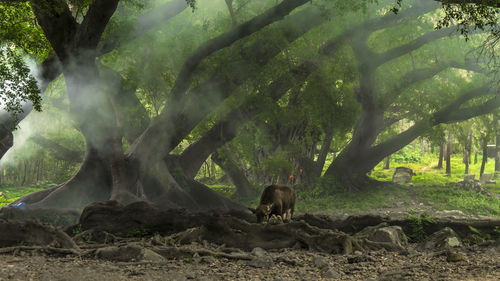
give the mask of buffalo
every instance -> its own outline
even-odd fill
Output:
[[[285,185],[270,185],[265,188],[261,196],[260,202],[259,206],[255,209],[249,208],[256,216],[258,223],[268,222],[270,218],[274,215],[281,218],[285,222],[290,221],[294,212],[295,200],[295,194],[293,190],[289,187]]]

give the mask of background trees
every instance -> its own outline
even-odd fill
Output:
[[[71,178],[63,184],[22,199],[35,207],[80,207],[90,202],[112,198],[125,203],[137,200],[146,200],[160,207],[180,206],[197,209],[234,206],[233,202],[201,184],[197,175],[204,163],[216,163],[236,186],[236,198],[253,198],[259,193],[254,187],[277,182],[300,185],[305,189],[312,189],[319,181],[331,183],[323,189],[357,191],[370,187],[368,173],[379,163],[438,125],[459,122],[492,112],[500,105],[485,64],[478,62],[472,50],[481,42],[484,35],[469,33],[468,43],[457,34],[454,27],[433,30],[440,17],[439,5],[434,1],[408,1],[396,15],[389,10],[394,4],[391,0],[375,5],[362,1],[323,1],[287,0],[276,3],[265,1],[198,1],[194,11],[182,0],[150,2],[108,1],[41,1],[1,1],[6,9],[18,12],[26,8],[34,22],[19,36],[2,37],[2,41],[24,50],[26,34],[43,36],[47,41],[32,52],[40,64],[40,87],[44,94],[44,106],[47,112],[67,112],[73,121],[60,127],[58,134],[40,131],[29,141],[44,149],[43,156],[25,157],[37,163],[64,161]],[[470,129],[456,129],[468,162],[472,149]],[[69,133],[67,126],[73,126],[82,136]],[[7,34],[15,34],[16,26],[6,26]],[[74,162],[83,161],[77,172]],[[55,176],[49,180],[61,181]]]

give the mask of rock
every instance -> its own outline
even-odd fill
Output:
[[[201,258],[201,262],[205,263],[210,264],[214,263],[216,261],[215,258],[214,258],[210,256],[202,256]]]
[[[493,180],[493,173],[484,173],[484,174],[480,176],[480,184],[483,185]]]
[[[458,236],[453,229],[449,228],[450,227],[446,227],[441,230],[434,233],[427,238],[423,245],[423,248],[428,250],[431,249],[446,249],[461,246],[460,240]]]
[[[410,183],[413,175],[415,175],[415,174],[412,169],[405,167],[397,167],[393,175],[392,182],[394,183],[401,184],[405,184]]]
[[[442,217],[457,218],[463,218],[468,216],[460,210],[444,210],[442,211],[438,211],[434,214],[438,217]]]
[[[336,271],[331,268],[327,268],[322,275],[323,279],[324,278],[339,279],[341,277],[340,273]]]
[[[269,256],[265,256],[261,257],[256,257],[249,261],[248,264],[249,265],[253,267],[260,268],[270,268],[274,266],[274,263],[271,257]]]
[[[374,262],[375,260],[375,259],[369,256],[351,256],[347,258],[348,263],[350,264],[364,262]]]
[[[313,256],[312,263],[313,261],[314,266],[320,269],[322,269],[326,267],[328,267],[328,263],[327,259],[321,256]]]
[[[267,253],[264,249],[263,249],[259,247],[254,248],[251,252],[251,254],[252,254],[258,257],[262,257],[268,254]]]
[[[113,261],[120,261],[124,262],[131,261],[138,261],[143,259],[144,255],[144,249],[136,245],[127,245],[125,246],[119,246],[121,247],[114,246],[101,248],[96,251],[96,257],[102,259]]]
[[[446,260],[449,262],[458,262],[463,261],[467,258],[464,257],[466,256],[462,254],[457,252],[447,252],[447,256]]]
[[[144,249],[143,260],[145,261],[158,262],[165,261],[165,258],[157,253],[149,249]]]
[[[376,242],[381,242],[388,243],[400,246],[404,246],[407,245],[407,238],[402,229],[400,226],[386,226],[388,227],[383,227],[375,230],[368,238],[368,240]]]
[[[475,174],[468,174],[464,175],[464,182],[474,182],[475,178]]]

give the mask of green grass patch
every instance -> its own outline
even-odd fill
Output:
[[[401,206],[410,206],[409,193],[409,189],[404,187],[403,188],[393,185],[390,186],[380,187],[376,187],[371,190],[353,194],[345,193],[315,197],[317,196],[307,196],[307,193],[298,193],[298,198],[296,206],[296,210],[300,212],[348,212],[368,211],[374,209],[379,209],[393,207],[396,205]]]
[[[492,197],[473,191],[464,190],[454,187],[423,187],[419,188],[415,188],[413,192],[415,195],[428,202],[432,202],[435,207],[439,210],[459,210],[465,213],[470,214],[479,215],[500,216],[500,198]]]
[[[0,187],[0,192],[4,193],[10,199],[6,199],[4,196],[0,197],[0,208],[6,206],[21,197],[28,194],[44,189],[45,188],[36,188],[16,187]]]

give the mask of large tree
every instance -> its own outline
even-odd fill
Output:
[[[266,11],[202,44],[186,59],[168,96],[168,103],[157,117],[150,122],[136,139],[127,138],[132,144],[127,152],[123,150],[122,140],[129,128],[122,118],[124,112],[119,100],[128,92],[121,78],[105,67],[99,67],[95,60],[115,42],[105,43],[111,36],[103,38],[106,28],[120,1],[91,1],[81,22],[70,6],[64,1],[41,1],[28,1],[39,24],[53,51],[53,55],[46,59],[43,65],[51,64],[51,68],[46,66],[43,78],[47,84],[61,72],[66,82],[70,104],[70,113],[77,127],[82,133],[86,142],[86,152],[82,166],[75,176],[63,185],[28,196],[22,200],[34,207],[80,207],[92,201],[112,199],[125,203],[136,200],[145,199],[162,207],[177,205],[192,208],[228,207],[236,205],[204,186],[186,177],[173,166],[168,167],[170,152],[188,135],[190,131],[252,74],[248,67],[262,67],[285,47],[304,33],[324,20],[317,7],[308,7],[286,18],[289,13],[308,2],[304,0],[287,0],[277,5],[269,5]],[[235,56],[240,56],[240,62],[232,65],[233,73],[215,72],[198,85],[192,83],[199,65],[217,51],[225,48],[275,22],[280,22],[265,38],[271,44],[263,44],[256,39]],[[223,60],[218,68],[225,68]],[[1,1],[7,3],[25,1]]]

